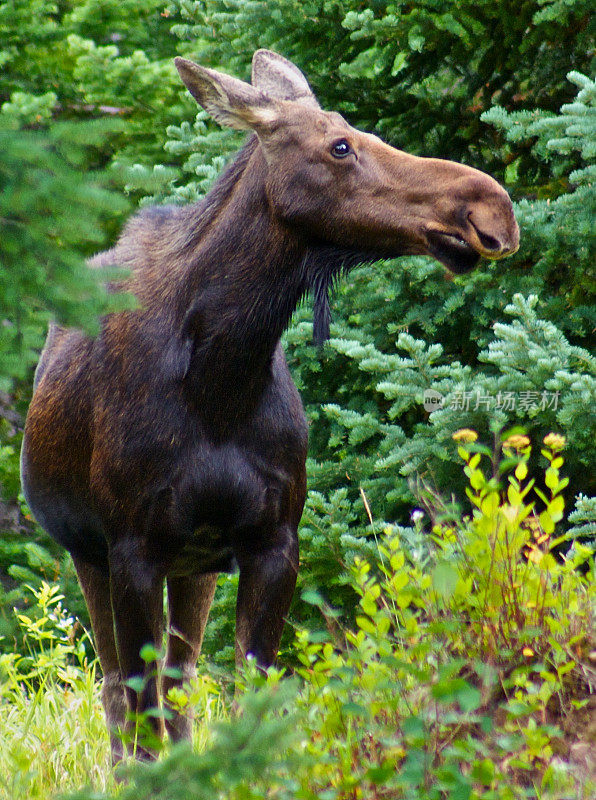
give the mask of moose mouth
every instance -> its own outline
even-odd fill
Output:
[[[459,235],[435,231],[427,231],[428,252],[452,272],[458,274],[463,274],[472,270],[477,264],[481,255]]]

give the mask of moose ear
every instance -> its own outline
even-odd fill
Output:
[[[237,129],[252,129],[271,124],[277,117],[275,103],[260,90],[240,80],[214,70],[203,67],[187,59],[176,57],[174,62],[182,80],[197,102],[220,124]]]
[[[252,85],[272,99],[298,101],[314,106],[319,107],[318,103],[304,75],[293,63],[276,53],[265,49],[260,49],[254,53],[252,61]]]

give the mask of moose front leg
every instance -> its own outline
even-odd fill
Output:
[[[163,577],[154,566],[144,558],[136,542],[128,538],[115,543],[110,549],[109,556],[111,600],[119,664],[124,686],[128,715],[126,730],[131,739],[128,746],[130,751],[142,760],[153,760],[156,756],[155,748],[149,743],[139,745],[134,739],[139,717],[151,709],[159,709],[159,699],[157,674],[158,664],[145,662],[141,656],[141,650],[145,644],[151,644],[159,651],[162,645],[163,625]],[[158,714],[148,718],[153,734],[161,740],[163,733],[163,723]],[[132,678],[141,678],[142,684],[141,688],[125,685]]]
[[[236,663],[238,667],[248,655],[254,656],[259,666],[265,669],[273,663],[277,655],[285,618],[294,592],[298,568],[298,537],[295,529],[286,524],[279,530],[274,542],[263,547],[249,550],[248,544],[254,544],[248,536],[237,556],[240,570],[236,618]]]
[[[174,672],[165,673],[162,680],[162,691],[165,707],[169,709],[172,716],[165,719],[166,728],[172,740],[191,739],[192,729],[192,712],[181,713],[170,705],[167,697],[168,691],[172,688],[180,687],[194,677],[196,664],[201,648],[206,623],[216,587],[217,573],[211,573],[182,577],[168,577],[167,582],[168,616],[166,668]]]

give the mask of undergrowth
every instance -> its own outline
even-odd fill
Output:
[[[41,798],[68,791],[70,800],[221,798],[227,800],[433,800],[586,799],[594,796],[594,691],[596,680],[593,623],[595,591],[590,547],[580,542],[562,542],[556,531],[564,510],[563,437],[547,435],[541,451],[547,467],[540,479],[530,476],[531,444],[525,435],[513,432],[491,450],[478,443],[475,432],[463,429],[454,436],[469,484],[470,513],[462,519],[434,497],[426,497],[427,515],[419,511],[414,520],[428,541],[427,556],[413,555],[396,525],[378,532],[376,562],[358,559],[349,576],[359,600],[354,630],[341,627],[338,613],[314,590],[306,591],[304,599],[320,610],[321,628],[296,631],[294,675],[276,668],[263,675],[250,660],[237,680],[236,708],[225,702],[219,685],[207,671],[175,699],[181,708],[195,708],[195,743],[167,748],[157,764],[129,767],[128,782],[116,786],[108,764],[108,746],[95,679],[95,663],[87,663],[78,635],[56,589],[45,584],[35,595],[37,614],[19,615],[30,654],[1,656],[0,734],[6,744],[0,757],[0,798]]]
[[[109,769],[109,742],[99,698],[96,662],[87,662],[80,628],[64,607],[57,587],[44,583],[40,589],[30,589],[34,602],[27,615],[16,611],[27,654],[17,652],[0,654],[0,799],[7,800],[49,798],[59,789],[73,789],[82,784],[91,784],[103,790],[113,789],[114,782]]]

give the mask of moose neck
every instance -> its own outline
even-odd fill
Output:
[[[296,306],[308,288],[305,260],[306,246],[299,236],[275,219],[266,196],[264,179],[266,168],[260,148],[250,141],[203,202],[191,212],[196,215],[193,238],[188,244],[188,290],[182,333],[192,341],[192,353],[185,381],[189,399],[216,435],[223,435],[241,422],[254,411],[271,379],[272,359],[279,340]]]

